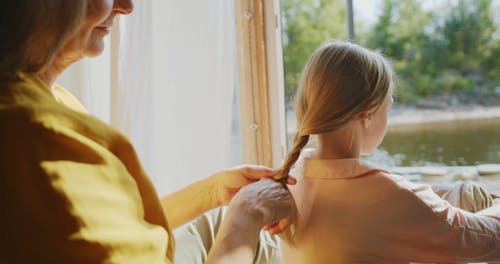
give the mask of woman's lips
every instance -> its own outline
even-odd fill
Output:
[[[99,26],[101,27],[96,27],[96,29],[104,33],[109,34],[111,29],[111,26]]]

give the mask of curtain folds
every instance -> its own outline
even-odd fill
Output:
[[[92,113],[120,130],[130,137],[146,170],[152,179],[161,196],[204,177],[231,164],[231,127],[233,91],[236,84],[236,53],[234,19],[234,7],[232,1],[220,0],[213,1],[199,0],[178,1],[174,0],[153,0],[137,2],[133,14],[119,18],[112,33],[111,41],[107,40],[107,50],[98,58],[82,61],[68,69],[57,82],[74,93]]]

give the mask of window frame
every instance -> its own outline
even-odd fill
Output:
[[[281,31],[281,5],[280,0],[241,0],[235,2],[236,34],[236,41],[238,57],[238,79],[240,94],[240,122],[242,138],[243,163],[258,164],[274,167],[280,166],[286,153],[286,135],[284,82],[283,59]]]

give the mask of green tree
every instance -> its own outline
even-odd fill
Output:
[[[377,22],[367,35],[366,41],[364,45],[373,49],[379,50],[393,61],[394,68],[398,75],[398,99],[405,101],[410,101],[415,99],[419,95],[435,89],[432,78],[432,74],[422,69],[423,62],[429,55],[434,53],[432,49],[422,49],[422,47],[428,47],[429,39],[425,32],[431,30],[433,15],[423,11],[420,2],[415,0],[384,0],[382,6],[382,11]],[[426,67],[433,68],[433,65],[426,64]]]
[[[401,101],[411,101],[423,96],[444,91],[478,89],[484,86],[492,87],[498,85],[499,68],[498,57],[498,40],[491,36],[498,35],[498,30],[492,19],[491,0],[459,0],[457,5],[453,6],[447,5],[433,12],[423,11],[419,2],[415,0],[384,0],[381,14],[373,28],[369,33],[364,44],[371,48],[379,50],[392,59],[399,81],[398,90]]]
[[[398,78],[397,98],[401,101],[410,101],[436,93],[460,90],[491,88],[500,86],[500,28],[493,18],[492,0],[458,0],[455,4],[447,0],[442,0],[433,4],[433,9],[429,11],[423,10],[421,0],[382,0],[381,11],[377,21],[371,28],[363,27],[356,30],[360,44],[379,51],[391,59]],[[346,0],[283,0],[284,49],[286,96],[290,99],[295,93],[303,67],[311,54],[320,44],[332,39],[347,39],[346,12]],[[365,26],[358,19],[356,26]]]
[[[441,33],[446,45],[445,51],[443,54],[446,69],[456,72],[458,76],[463,76],[469,80],[470,86],[479,88],[493,81],[489,79],[496,76],[491,74],[490,67],[495,68],[495,52],[496,54],[496,68],[498,68],[498,39],[492,38],[497,30],[493,22],[491,7],[491,0],[460,0],[457,6],[452,9],[450,13],[446,18],[443,24],[438,27],[439,33]],[[458,89],[465,88],[457,86]]]
[[[419,1],[415,0],[383,0],[382,12],[378,20],[373,29],[369,31],[366,43],[367,46],[380,50],[385,54],[395,59],[403,59],[414,54],[416,45],[420,44],[420,40],[423,30],[429,25],[432,20],[432,15],[426,12],[423,12]]]
[[[317,47],[328,40],[337,39],[347,39],[347,35],[345,11],[345,0],[283,0],[283,7],[284,51],[285,83],[285,94],[289,100],[295,94],[302,70],[305,64],[312,53]]]

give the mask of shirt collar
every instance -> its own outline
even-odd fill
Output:
[[[300,175],[311,178],[322,179],[337,179],[354,178],[375,168],[357,158],[341,159],[322,159],[314,157],[314,149],[306,149],[302,151],[301,156],[297,162],[294,171]]]

